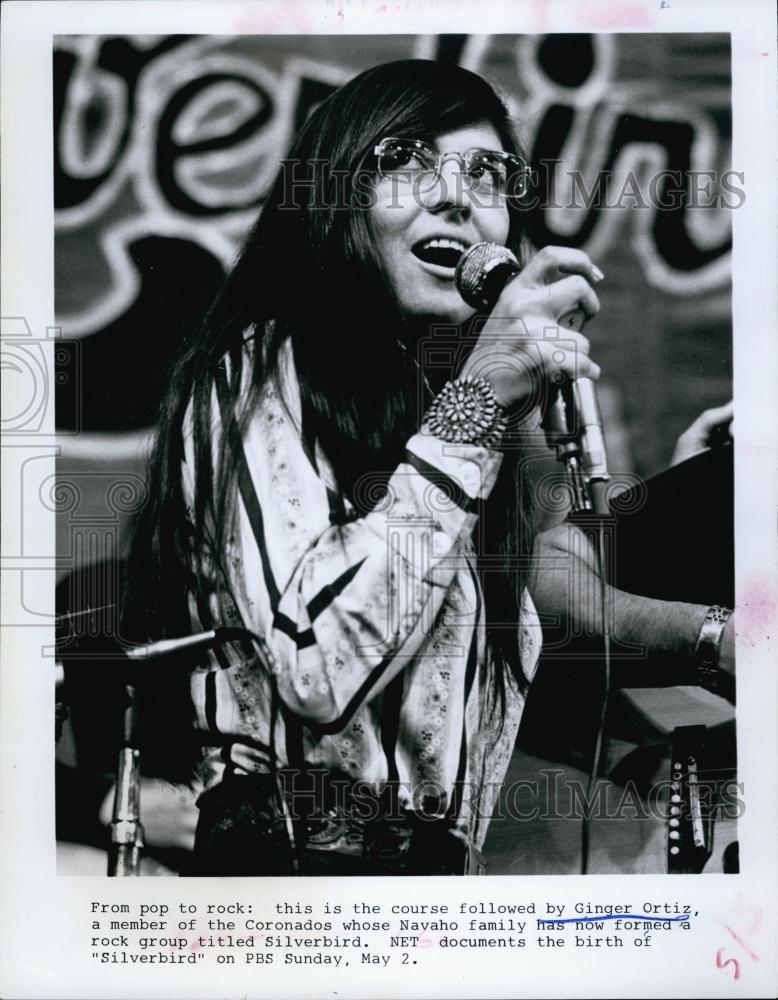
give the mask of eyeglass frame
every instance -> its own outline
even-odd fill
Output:
[[[502,150],[495,150],[482,147],[471,147],[463,153],[456,151],[439,152],[434,146],[424,140],[393,136],[385,136],[373,147],[373,154],[376,158],[378,175],[382,179],[402,179],[402,170],[388,174],[384,173],[381,168],[381,159],[384,154],[382,147],[388,142],[401,142],[410,144],[421,151],[428,152],[436,157],[436,166],[429,171],[434,178],[430,185],[440,180],[443,163],[448,159],[456,159],[460,168],[460,174],[465,178],[469,178],[468,160],[473,153],[485,153],[497,157],[503,162],[516,165],[516,170],[513,175],[520,174],[524,175],[524,186],[521,193],[495,192],[508,199],[521,199],[527,194],[532,176],[531,168],[524,158],[517,154]],[[406,178],[404,183],[415,183],[415,179]],[[468,183],[469,190],[473,190],[473,185]]]

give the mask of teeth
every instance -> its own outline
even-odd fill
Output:
[[[424,242],[424,248],[434,248],[453,249],[463,253],[466,248],[464,244],[457,240],[445,238],[434,238]]]

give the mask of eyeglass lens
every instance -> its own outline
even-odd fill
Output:
[[[495,151],[480,149],[469,149],[463,156],[457,153],[439,153],[431,147],[416,140],[384,140],[377,148],[379,172],[382,177],[391,178],[404,183],[412,183],[422,190],[430,187],[437,181],[442,163],[446,158],[456,158],[463,170],[468,186],[474,191],[521,196],[525,187],[525,170],[518,159]]]

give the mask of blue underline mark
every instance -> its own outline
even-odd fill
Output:
[[[598,922],[607,920],[620,919],[652,920],[662,922],[671,922],[686,921],[691,919],[692,914],[680,914],[673,916],[662,916],[639,914],[624,913],[622,914],[600,915],[580,915],[563,919],[550,917],[546,918],[537,918],[537,923],[551,923],[556,924],[574,922]]]

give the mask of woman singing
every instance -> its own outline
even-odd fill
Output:
[[[199,330],[181,352],[164,406],[146,507],[133,552],[129,619],[143,639],[185,634],[219,624],[241,626],[259,638],[215,649],[184,674],[156,669],[140,703],[149,763],[175,780],[187,775],[201,793],[193,874],[439,874],[473,872],[511,752],[540,644],[537,616],[525,585],[525,561],[533,546],[533,516],[516,445],[504,442],[505,424],[531,414],[541,382],[558,373],[598,377],[584,337],[565,329],[562,348],[551,335],[560,317],[575,307],[594,316],[599,271],[582,251],[549,247],[528,261],[525,247],[527,170],[502,101],[483,79],[456,66],[412,59],[370,69],[339,89],[312,114],[291,148],[239,258]],[[508,246],[524,265],[488,316],[478,318],[455,289],[455,265],[466,248],[483,241]]]

